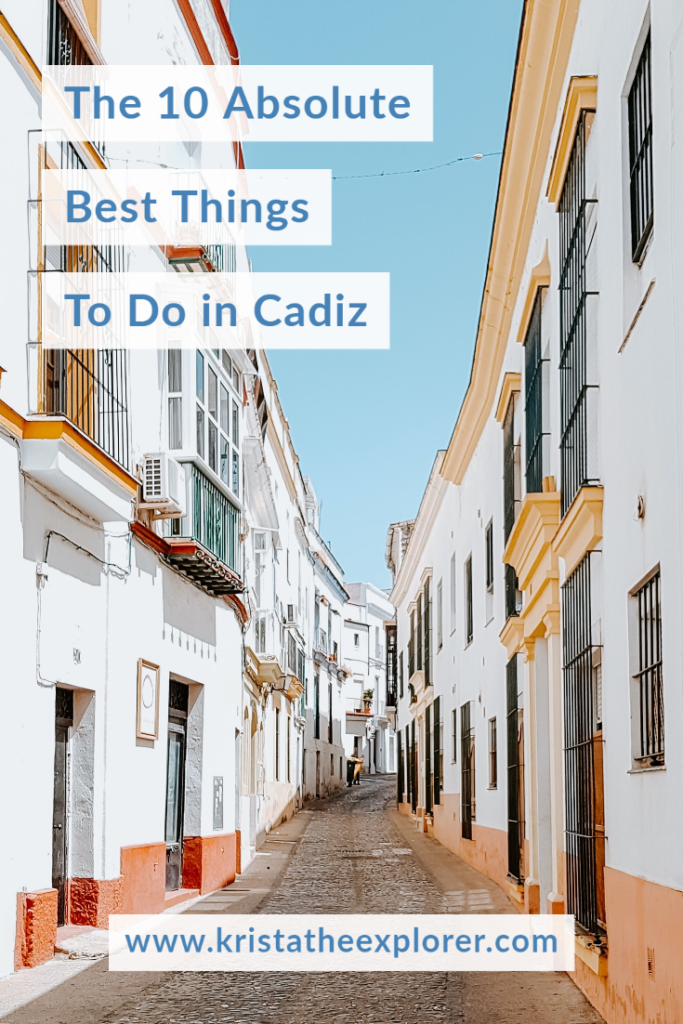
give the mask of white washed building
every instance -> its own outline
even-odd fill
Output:
[[[397,610],[400,755],[398,805],[460,856],[501,883],[522,912],[574,913],[577,924],[575,980],[610,1024],[675,1022],[683,1016],[679,963],[683,944],[683,833],[675,809],[683,793],[683,764],[675,738],[683,725],[681,627],[681,370],[680,269],[683,265],[683,191],[679,153],[683,131],[683,13],[677,3],[595,0],[571,3],[525,4],[487,276],[470,384],[447,451],[439,452],[415,523],[390,527],[388,548]]]

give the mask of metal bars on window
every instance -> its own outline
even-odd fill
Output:
[[[517,509],[516,465],[518,453],[514,435],[514,424],[517,393],[514,392],[508,403],[503,422],[504,472],[503,486],[504,494],[504,537],[507,542],[515,522]]]
[[[432,755],[433,725],[433,704],[425,708],[424,725],[425,749],[425,759],[424,763],[425,775],[425,813],[429,815],[433,814],[433,795],[434,771]]]
[[[565,787],[565,840],[567,883],[567,912],[575,915],[577,922],[590,933],[596,934],[598,929],[598,889],[597,868],[598,860],[596,822],[596,781],[595,758],[591,592],[591,555],[587,554],[564,584],[562,592]]]
[[[560,250],[560,364],[561,431],[560,446],[561,463],[562,515],[566,511],[581,487],[589,483],[588,455],[589,411],[588,394],[590,390],[588,366],[587,313],[588,290],[586,268],[588,250],[587,211],[591,201],[586,199],[585,160],[588,111],[583,111],[580,117],[559,206]]]
[[[443,787],[443,734],[441,704],[441,699],[438,695],[434,700],[433,707],[433,802],[435,805],[440,804],[440,794]]]
[[[493,524],[491,520],[487,525],[485,533],[486,569],[486,587],[487,591],[492,591],[494,582],[494,561],[493,538]]]
[[[472,840],[472,823],[475,817],[475,767],[474,763],[475,747],[474,725],[472,713],[472,702],[466,702],[461,707],[461,822],[462,838]]]
[[[192,473],[191,490],[193,505],[191,514],[192,536],[236,573],[240,572],[239,557],[238,510],[199,469],[186,463],[186,470]]]
[[[397,628],[395,623],[388,623],[385,625],[386,639],[386,703],[387,707],[397,707]]]
[[[507,664],[506,673],[507,719],[506,723],[507,743],[508,858],[508,875],[519,883],[524,882],[523,865],[523,847],[525,824],[523,792],[523,753],[520,714],[518,694],[517,659],[514,655]]]
[[[633,594],[638,603],[638,669],[636,680],[638,685],[640,718],[639,727],[639,760],[646,760],[652,765],[664,763],[664,716],[662,662],[661,591],[661,580],[659,570]]]
[[[92,63],[78,35],[65,14],[58,0],[49,0],[48,7],[48,24],[46,58],[46,63],[50,65],[70,66],[75,65],[91,65]]]
[[[525,340],[525,430],[526,452],[526,493],[541,493],[544,472],[543,457],[543,372],[542,341],[542,311],[543,289],[538,288]]]
[[[651,78],[651,39],[648,33],[628,97],[629,157],[632,260],[637,263],[643,254],[652,230],[654,217],[653,190],[653,140]]]
[[[465,564],[465,587],[466,617],[466,643],[469,644],[473,639],[473,589],[472,566],[472,558],[470,554]]]

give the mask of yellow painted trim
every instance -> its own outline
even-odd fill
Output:
[[[606,953],[598,951],[596,947],[592,945],[581,936],[575,936],[575,957],[580,960],[595,974],[599,977],[607,977],[608,971],[608,958]]]
[[[0,399],[0,424],[17,438],[21,439],[23,435],[24,420],[23,417]]]
[[[40,91],[42,87],[42,74],[28,52],[12,28],[4,14],[0,13],[0,36],[12,53],[19,64],[25,72],[34,86]]]
[[[80,431],[70,421],[63,419],[41,419],[23,420],[23,438],[27,440],[63,440],[128,492],[133,498],[138,492],[138,481],[104,452]]]
[[[510,616],[507,620],[499,636],[502,645],[506,648],[508,660],[522,649],[524,637],[524,626],[523,619],[519,616]]]
[[[489,260],[470,381],[440,473],[453,483],[461,483],[494,404],[501,370],[540,198],[578,14],[579,0],[526,0],[508,123]]]
[[[521,390],[521,374],[516,372],[507,372],[504,377],[502,385],[499,399],[495,415],[495,419],[502,424],[506,414],[510,400],[513,394],[518,394]]]
[[[548,255],[548,246],[546,241],[544,255],[541,261],[532,269],[528,286],[526,298],[518,332],[518,342],[524,345],[538,290],[543,287],[548,287],[550,283],[550,265]]]
[[[594,549],[602,539],[602,518],[604,491],[603,487],[582,487],[567,512],[556,534],[553,544],[554,549],[558,556],[564,559],[566,576],[570,575],[578,565],[586,553]]]
[[[526,590],[535,571],[551,546],[560,522],[560,509],[561,497],[560,492],[527,493],[524,498],[503,555],[503,561],[514,567],[518,577],[520,589]]]
[[[571,77],[565,102],[562,120],[548,183],[547,194],[548,200],[557,207],[559,203],[573,146],[580,114],[585,110],[595,111],[597,104],[597,94],[598,80],[597,76],[587,76],[583,77]]]

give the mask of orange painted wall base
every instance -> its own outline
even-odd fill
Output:
[[[108,929],[109,915],[121,913],[123,893],[123,878],[119,877],[114,879],[74,878],[69,881],[69,923]]]
[[[27,893],[19,893],[17,899],[17,921],[15,951],[15,970],[34,967],[53,958],[57,931],[58,895],[57,890],[50,888]]]
[[[683,893],[610,868],[605,868],[605,889],[608,945],[607,977],[599,977],[577,958],[575,972],[570,976],[609,1024],[679,1024],[683,1017]]]
[[[505,831],[488,827],[473,823],[473,840],[461,839],[460,810],[459,794],[441,793],[441,803],[434,808],[434,836],[439,842],[477,870],[493,880],[507,892],[507,835]]]
[[[196,889],[203,895],[227,885],[236,879],[237,849],[236,834],[231,834],[191,837],[185,837],[183,848],[183,888]]]
[[[121,873],[122,879],[121,908],[120,912],[125,914],[158,913],[164,909],[165,903],[166,846],[164,842],[121,847]]]

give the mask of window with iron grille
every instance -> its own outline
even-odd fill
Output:
[[[660,573],[658,569],[631,594],[631,604],[637,618],[637,656],[635,660],[633,676],[635,704],[633,719],[637,723],[638,731],[635,740],[634,760],[638,766],[654,766],[664,764],[664,717],[662,655],[661,590]]]
[[[642,51],[628,99],[629,157],[630,190],[631,242],[632,258],[635,263],[641,259],[653,228],[654,218],[653,189],[653,160],[651,70],[651,39],[649,33]]]
[[[521,594],[515,568],[511,565],[505,564],[505,607],[506,621],[509,617],[519,615],[521,608]]]
[[[597,934],[605,916],[603,907],[604,817],[601,805],[601,735],[595,719],[594,680],[594,652],[592,638],[591,556],[589,552],[564,583],[562,591],[565,793],[565,841],[567,884],[567,912],[575,915],[578,924],[589,933]]]
[[[461,711],[461,820],[462,839],[472,839],[472,825],[476,817],[475,788],[475,737],[473,707],[473,701],[462,704]]]
[[[48,0],[48,24],[46,58],[46,63],[50,65],[70,66],[75,65],[91,65],[92,62],[75,30],[69,21],[63,9],[57,0]]]
[[[457,763],[458,736],[457,727],[457,709],[453,707],[452,712],[452,763]]]
[[[518,476],[519,470],[519,446],[516,442],[515,435],[515,411],[518,393],[514,392],[509,400],[503,423],[503,448],[504,478],[503,482],[504,496],[504,537],[507,542],[514,525],[517,513],[520,496],[520,489]]]
[[[432,755],[432,748],[433,736],[432,732],[433,724],[433,706],[428,706],[425,710],[424,722],[425,758],[424,766],[425,772],[425,814],[432,814],[433,810],[433,785],[434,781],[433,774],[434,769]]]
[[[319,676],[317,673],[314,677],[314,739],[320,739],[320,683]]]
[[[279,781],[280,749],[280,709],[276,707],[275,710],[275,762],[274,769],[275,780]]]
[[[333,744],[333,688],[331,680],[328,684],[328,713],[329,717],[328,724],[328,742]]]
[[[424,666],[424,621],[423,596],[421,592],[417,599],[416,618],[416,670],[421,671]]]
[[[559,206],[560,250],[560,398],[561,430],[560,440],[562,508],[563,516],[582,486],[595,482],[589,469],[590,416],[589,397],[594,388],[590,381],[588,361],[588,298],[593,292],[589,292],[586,271],[589,246],[588,227],[588,212],[593,202],[586,197],[586,147],[588,128],[587,120],[593,113],[584,110],[580,116]]]
[[[403,802],[404,786],[404,772],[403,757],[402,734],[399,729],[396,734],[397,764],[397,803],[401,804]]]
[[[542,308],[544,289],[538,289],[525,339],[525,403],[526,489],[527,493],[538,493],[542,491],[542,482],[545,471],[544,460],[544,439],[543,420],[544,362],[542,351]]]
[[[440,804],[440,795],[443,788],[444,781],[443,772],[443,736],[442,703],[441,697],[437,696],[434,700],[433,709],[433,747],[434,775],[434,785],[433,800],[434,804]]]
[[[472,567],[472,558],[470,554],[465,563],[465,592],[466,614],[466,645],[473,641],[473,590]]]
[[[494,563],[493,540],[493,523],[491,520],[486,527],[485,536],[486,562],[486,588],[487,592],[492,592],[494,584]]]
[[[432,605],[430,580],[426,579],[424,587],[423,604],[423,632],[424,660],[425,686],[431,685],[432,681],[432,628],[431,624],[432,614]]]
[[[413,610],[410,614],[410,631],[408,649],[408,678],[411,678],[415,671],[415,611]]]
[[[519,883],[524,882],[524,864],[523,859],[525,824],[524,785],[523,730],[522,712],[519,706],[518,687],[517,658],[515,654],[508,663],[506,669],[506,677],[507,719],[506,723],[507,755],[508,845],[508,876]]]
[[[495,717],[488,720],[488,749],[489,771],[489,789],[497,789],[497,721]]]
[[[404,653],[402,650],[399,655],[399,697],[403,699],[404,693]]]

